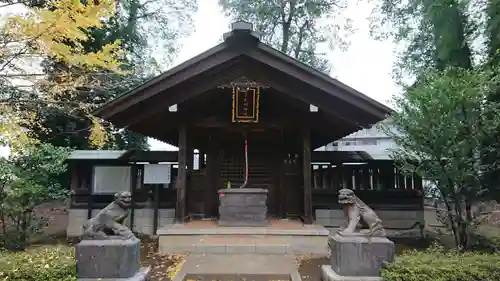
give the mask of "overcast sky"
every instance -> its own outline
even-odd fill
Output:
[[[354,2],[347,12],[349,17],[353,19],[353,25],[357,30],[355,34],[350,37],[350,46],[346,52],[336,51],[332,52],[328,55],[332,65],[331,76],[382,103],[389,104],[391,97],[399,91],[391,77],[391,70],[394,62],[396,45],[390,41],[376,41],[369,36],[369,23],[367,19],[373,7],[366,3],[355,5]],[[195,32],[182,42],[183,48],[174,63],[176,65],[181,63],[216,45],[224,33],[230,29],[230,20],[224,17],[216,0],[199,0],[199,9],[194,19],[195,23]],[[172,147],[153,140],[150,143],[153,149],[168,149]]]
[[[382,103],[389,104],[391,98],[398,90],[390,75],[392,66],[394,62],[396,45],[389,41],[376,41],[369,36],[369,23],[367,19],[372,9],[371,4],[364,3],[356,5],[353,3],[346,16],[352,18],[356,33],[350,37],[350,47],[346,52],[336,51],[329,53],[332,69],[331,75],[346,84]],[[216,45],[221,38],[223,33],[230,29],[230,20],[223,16],[216,0],[198,0],[198,11],[194,17],[195,31],[189,37],[182,40],[182,48],[173,65],[177,65]],[[172,149],[170,146],[151,139],[151,149],[155,150]],[[5,148],[0,147],[0,155],[5,154]],[[1,11],[3,15],[7,11]]]
[[[377,41],[369,37],[369,23],[367,19],[372,9],[372,5],[365,3],[356,5],[353,3],[347,12],[349,17],[353,19],[357,31],[350,39],[351,44],[347,52],[335,51],[330,53],[329,58],[332,64],[332,76],[380,102],[387,104],[397,89],[391,78],[390,74],[394,59],[395,44],[389,41]],[[217,4],[217,0],[199,0],[199,9],[195,17],[195,32],[183,41],[183,47],[174,64],[178,64],[216,45],[224,33],[230,29],[230,20],[222,16],[222,12]]]

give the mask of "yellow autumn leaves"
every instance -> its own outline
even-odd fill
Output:
[[[120,70],[120,60],[125,54],[120,48],[120,42],[116,41],[104,46],[99,50],[92,52],[85,51],[83,43],[89,39],[85,31],[91,28],[101,28],[107,20],[114,15],[116,2],[115,0],[88,1],[88,4],[83,4],[78,0],[53,0],[50,8],[32,8],[22,15],[9,18],[5,23],[1,34],[3,43],[0,52],[0,70],[3,74],[7,72],[14,72],[27,77],[31,76],[33,70],[29,62],[23,66],[26,61],[49,58],[56,59],[67,66],[65,72],[57,74],[64,78],[64,82],[58,81],[59,84],[54,84],[47,86],[48,81],[44,78],[35,82],[44,85],[44,93],[38,95],[46,99],[47,105],[51,104],[54,96],[68,95],[67,99],[71,99],[75,89],[83,86],[91,80],[85,78],[86,73],[98,70],[103,71],[111,71],[119,74],[123,74]],[[12,106],[4,90],[0,95],[0,134],[7,143],[14,149],[26,145],[31,142],[23,130],[23,126],[32,121]],[[100,139],[91,140],[95,146],[102,146],[106,141],[106,136],[95,117],[92,121],[94,127],[91,131],[91,137]],[[82,105],[79,111],[88,113],[89,111],[86,105]]]
[[[108,69],[118,71],[119,63],[117,59],[122,53],[119,48],[119,41],[106,45],[102,49],[97,52],[85,52],[81,43],[88,40],[88,36],[84,31],[90,28],[99,28],[103,26],[103,22],[113,15],[115,10],[115,0],[101,0],[98,5],[90,4],[87,5],[81,4],[79,0],[54,0],[50,10],[37,8],[32,9],[23,17],[14,17],[9,19],[6,27],[7,34],[11,35],[15,40],[29,42],[32,50],[48,57],[53,57],[70,66],[86,67],[91,69],[98,68]]]

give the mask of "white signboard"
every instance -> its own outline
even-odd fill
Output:
[[[98,194],[101,193],[113,193],[130,190],[131,170],[131,166],[95,166],[94,169],[93,188],[93,192]]]
[[[169,164],[148,164],[144,166],[144,184],[166,184],[170,183],[171,173],[171,165]]]

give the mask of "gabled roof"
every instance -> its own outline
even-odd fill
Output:
[[[314,105],[340,120],[347,120],[352,126],[352,131],[367,127],[385,118],[392,110],[384,105],[364,95],[358,91],[323,73],[314,69],[299,61],[261,42],[253,31],[250,24],[243,22],[235,22],[232,31],[224,34],[224,41],[218,45],[144,83],[107,103],[93,113],[121,127],[128,127],[128,118],[123,118],[135,114],[137,118],[142,118],[136,109],[141,105],[148,108],[146,114],[151,115],[206,91],[208,87],[214,88],[230,79],[235,79],[239,76],[245,76],[266,84],[271,87]],[[190,89],[178,93],[181,86]],[[159,96],[165,97],[160,102]]]

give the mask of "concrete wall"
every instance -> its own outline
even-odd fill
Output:
[[[424,210],[380,210],[376,212],[383,222],[383,226],[387,229],[397,229],[401,230],[408,229],[412,227],[418,222],[423,226],[425,225]],[[316,223],[324,226],[328,228],[337,228],[344,225],[345,221],[343,210],[337,209],[316,209]],[[418,227],[415,229],[419,229]]]
[[[154,210],[151,208],[147,208],[143,209],[138,209],[134,210],[134,222],[133,231],[136,232],[145,234],[154,235],[153,230],[153,224]],[[82,235],[82,226],[87,220],[87,209],[69,209],[69,214],[68,223],[66,231],[68,237],[77,237]],[[159,209],[158,218],[158,228],[173,223],[175,216],[175,209]],[[99,209],[94,209],[92,212],[92,216],[96,215]],[[130,227],[130,215],[125,223]]]

